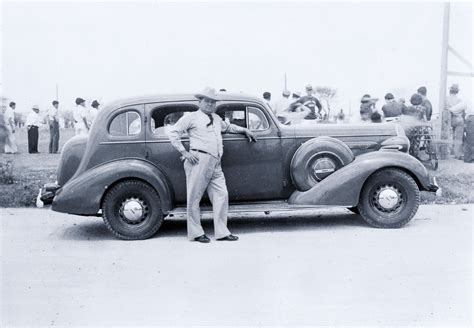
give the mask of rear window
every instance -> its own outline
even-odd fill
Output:
[[[130,136],[140,134],[141,130],[141,117],[137,112],[133,111],[127,111],[115,116],[109,126],[109,133],[114,136]]]

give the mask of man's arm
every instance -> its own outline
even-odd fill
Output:
[[[250,142],[254,141],[255,143],[257,140],[256,136],[248,129],[234,124],[233,124],[223,121],[221,121],[222,132],[226,133],[241,134],[245,134],[249,141]]]
[[[199,159],[194,155],[188,151],[186,149],[182,143],[181,138],[182,134],[186,132],[191,128],[190,123],[189,116],[185,115],[178,120],[170,129],[167,134],[172,146],[181,154],[184,160],[188,160],[193,165],[198,163]]]

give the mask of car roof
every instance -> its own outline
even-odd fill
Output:
[[[117,100],[106,104],[105,108],[111,109],[116,108],[139,104],[143,104],[165,102],[195,101],[198,99],[192,94],[177,94],[159,94],[140,96],[126,98]],[[221,101],[240,101],[257,102],[261,103],[263,101],[261,99],[255,96],[247,94],[241,93],[236,93],[220,92],[218,94]]]

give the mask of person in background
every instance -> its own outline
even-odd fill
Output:
[[[264,92],[262,96],[263,96],[264,101],[272,111],[274,111],[272,107],[271,100],[271,93],[267,91],[265,92]]]
[[[58,153],[59,145],[59,136],[60,138],[59,132],[60,134],[59,127],[59,113],[58,106],[59,108],[59,103],[56,99],[52,102],[52,106],[48,111],[48,116],[50,135],[49,149],[49,153]]]
[[[382,123],[382,117],[378,111],[374,111],[371,116],[370,119],[372,123]]]
[[[375,110],[375,104],[378,99],[376,98],[372,98],[369,94],[365,94],[361,99],[360,112],[360,116],[362,121],[366,122],[370,120],[372,115]]]
[[[432,106],[431,102],[427,99],[426,94],[427,96],[427,91],[426,87],[423,86],[417,89],[417,93],[422,96],[423,101],[422,101],[421,105],[425,107],[426,111],[426,120],[429,121],[431,120],[432,112]]]
[[[99,110],[100,103],[96,100],[93,100],[92,104],[91,102],[91,108],[89,109],[88,118],[88,123],[89,127],[91,126],[95,119]]]
[[[341,108],[340,112],[337,115],[336,120],[338,123],[342,123],[343,122],[345,118],[345,114],[342,108]]]
[[[4,116],[4,120],[7,131],[7,135],[4,149],[5,153],[10,154],[14,154],[18,152],[18,149],[16,143],[15,132],[14,111],[16,107],[16,103],[14,102],[10,102],[9,107],[5,109]]]
[[[303,118],[306,120],[316,120],[318,117],[321,118],[323,117],[321,112],[322,110],[322,106],[320,102],[313,94],[313,87],[309,83],[306,87],[306,96],[300,97],[294,102],[289,106],[292,111],[295,111],[298,107],[303,106],[307,107],[311,111]],[[316,113],[316,108],[318,109]]]
[[[463,159],[463,153],[462,146],[464,131],[464,120],[466,112],[467,106],[465,102],[458,97],[459,87],[457,84],[453,84],[450,88],[448,97],[446,101],[446,108],[450,111],[451,115],[451,126],[453,130],[453,147],[454,155],[456,159]]]
[[[28,115],[26,120],[26,124],[28,133],[28,150],[30,154],[40,153],[38,151],[39,128],[42,120],[39,114],[39,106],[36,105],[32,106],[32,111]]]
[[[382,111],[385,118],[390,118],[399,117],[402,113],[402,107],[400,103],[396,102],[392,93],[387,93],[384,98],[386,103],[382,107]]]
[[[73,116],[75,132],[75,135],[87,135],[89,130],[89,126],[87,120],[87,109],[85,104],[85,100],[79,97],[80,98],[76,98],[76,106],[73,111]]]
[[[282,112],[289,108],[291,102],[289,98],[289,97],[291,94],[291,92],[290,91],[285,89],[282,93],[282,97],[277,101],[276,102],[274,106],[275,107],[274,110],[275,115],[277,115]]]
[[[4,113],[6,109],[6,107],[7,106],[3,105],[2,106],[0,109],[0,154],[3,153],[4,153],[5,144],[8,133],[5,123],[4,118]]]
[[[421,121],[426,121],[426,109],[422,104],[423,101],[422,96],[417,93],[411,96],[410,100],[411,106],[408,106],[406,110],[402,114],[414,117]]]
[[[402,114],[406,112],[407,110],[406,102],[405,98],[399,98],[398,103],[400,104],[401,108]]]

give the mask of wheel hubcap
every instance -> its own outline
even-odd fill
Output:
[[[397,210],[401,206],[402,202],[402,195],[399,190],[395,187],[391,185],[385,185],[378,188],[375,192],[373,200],[376,207],[380,210],[386,212],[392,212]]]
[[[327,157],[320,157],[315,160],[312,165],[311,168],[313,176],[316,181],[321,181],[336,170],[336,165],[333,160]]]
[[[145,220],[148,213],[148,207],[146,203],[141,199],[135,197],[131,197],[124,200],[121,205],[120,210],[120,215],[124,221],[130,224],[137,224]]]

